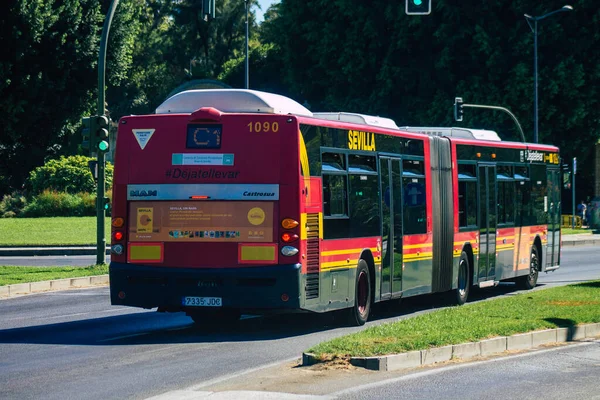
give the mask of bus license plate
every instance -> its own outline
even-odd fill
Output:
[[[182,305],[186,306],[197,307],[222,307],[222,298],[214,297],[183,297]]]

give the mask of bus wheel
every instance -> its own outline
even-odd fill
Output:
[[[458,276],[458,284],[455,290],[455,300],[458,305],[463,305],[467,301],[471,285],[470,268],[467,254],[464,250],[461,254],[459,263]]]
[[[539,272],[540,263],[537,246],[534,245],[531,250],[529,274],[524,276],[518,277],[516,281],[518,287],[522,289],[528,290],[532,289],[536,286],[538,278]]]
[[[372,296],[371,289],[369,270],[366,262],[361,259],[358,264],[356,273],[355,296],[354,306],[350,309],[350,322],[352,325],[363,326],[368,319],[371,307]]]

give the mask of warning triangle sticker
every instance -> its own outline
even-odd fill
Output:
[[[132,131],[141,149],[143,150],[146,146],[155,131],[155,129],[133,129]]]

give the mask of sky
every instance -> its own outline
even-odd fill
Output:
[[[259,0],[258,2],[263,10],[255,9],[256,16],[257,18],[257,22],[261,23],[264,19],[264,14],[271,4],[272,5],[273,3],[277,3],[280,1],[278,0]]]

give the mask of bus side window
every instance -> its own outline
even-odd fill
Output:
[[[350,188],[350,236],[352,237],[375,236],[380,235],[380,204],[379,199],[378,176],[375,174],[349,174]]]
[[[323,174],[323,200],[324,216],[341,217],[347,217],[347,200],[346,175],[339,175]]]
[[[512,166],[498,165],[497,167],[498,197],[498,224],[514,224],[515,220],[515,182],[513,177]]]
[[[476,228],[477,224],[477,181],[475,175],[475,164],[459,164],[458,171],[459,185],[458,198],[459,208],[458,212],[459,216],[459,227],[464,228],[469,227]]]
[[[459,183],[459,228],[470,227],[477,227],[477,190],[476,181],[461,181]]]

